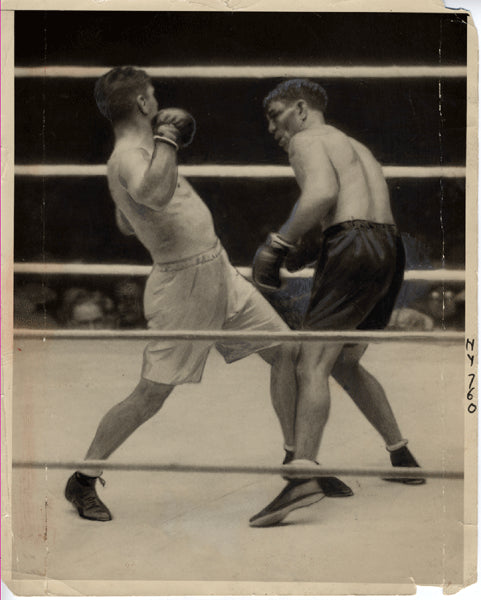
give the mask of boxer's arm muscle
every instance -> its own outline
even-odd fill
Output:
[[[290,159],[297,181],[301,189],[301,194],[292,211],[289,218],[281,228],[279,232],[287,241],[294,243],[302,236],[315,226],[319,225],[336,203],[339,190],[338,182],[336,174],[323,144],[320,140],[310,141],[307,145],[304,139],[294,137],[291,142]]]
[[[119,171],[120,182],[127,191],[134,201],[155,210],[161,208],[170,201],[176,188],[178,173],[176,152],[174,148],[167,144],[158,141],[155,145],[152,157],[146,150],[139,148],[124,153],[120,158]]]

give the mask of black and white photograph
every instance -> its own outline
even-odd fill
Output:
[[[414,4],[399,1],[274,3],[98,2],[51,2],[3,2],[2,8],[2,580],[18,596],[387,595],[414,594],[425,585],[452,595],[477,583],[477,137],[478,133],[477,34],[470,12],[430,0]]]

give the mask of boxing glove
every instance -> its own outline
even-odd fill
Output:
[[[252,273],[253,281],[259,288],[269,290],[279,289],[281,286],[280,270],[288,253],[294,248],[294,245],[289,243],[276,233],[270,233],[264,245],[259,247],[254,258]]]
[[[180,108],[167,108],[159,111],[152,121],[152,125],[154,137],[165,138],[173,142],[179,149],[187,146],[192,142],[196,128],[196,124],[194,118],[187,112]]]

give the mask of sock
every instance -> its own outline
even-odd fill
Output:
[[[101,476],[102,474],[102,470],[98,469],[91,469],[87,468],[85,469],[78,469],[77,472],[86,477],[92,478],[96,478]]]
[[[407,439],[403,439],[398,442],[394,444],[390,445],[386,445],[386,450],[390,451],[388,452],[393,452],[398,450],[402,448],[403,447],[407,446],[408,442],[408,440]]]

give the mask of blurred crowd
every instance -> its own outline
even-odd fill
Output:
[[[144,329],[146,324],[143,314],[143,283],[133,279],[121,279],[102,290],[77,286],[60,289],[53,285],[34,282],[21,284],[15,287],[14,296],[14,328],[63,328],[86,329]]]
[[[23,282],[15,286],[14,301],[14,327],[19,328],[129,329],[141,329],[146,327],[143,311],[143,294],[144,280],[139,278],[124,278],[102,286],[102,288],[83,286],[62,287],[53,283]],[[454,284],[431,284],[415,282],[405,282],[389,325],[389,329],[426,331],[444,329],[463,330],[465,315],[465,288]],[[309,300],[311,280],[302,278],[287,279],[285,287],[279,291],[265,296],[292,329],[299,329]]]
[[[419,331],[442,330],[465,330],[465,295],[464,284],[435,284],[408,281],[404,283],[388,326],[389,330]],[[301,327],[303,315],[307,309],[311,290],[312,279],[292,278],[287,281],[285,286],[282,290],[265,294],[265,296],[292,329],[297,329]]]

